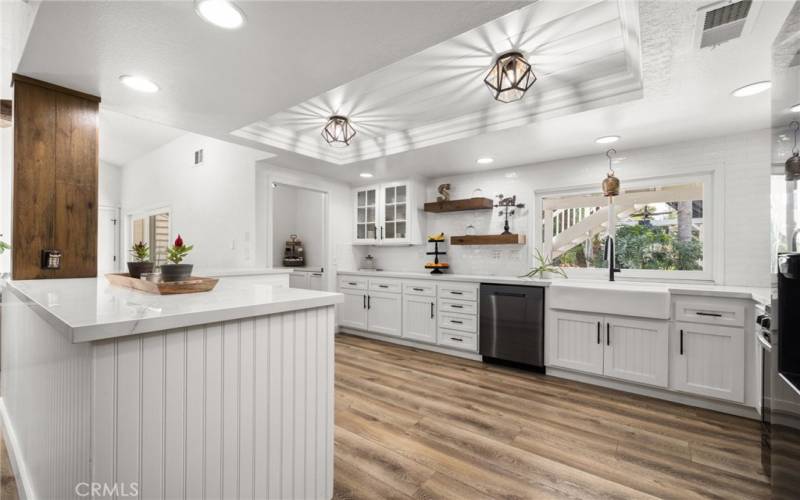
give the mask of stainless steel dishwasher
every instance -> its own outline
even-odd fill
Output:
[[[482,284],[480,290],[480,354],[488,361],[497,360],[514,362],[544,369],[544,287]]]

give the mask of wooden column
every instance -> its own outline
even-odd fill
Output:
[[[99,157],[98,152],[98,114],[100,98],[16,74],[13,77],[14,93],[14,172],[12,279],[65,278],[95,277],[97,268],[97,209]],[[62,254],[61,269],[43,269],[41,265],[42,250],[59,250]]]

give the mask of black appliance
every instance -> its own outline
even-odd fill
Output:
[[[521,364],[544,371],[544,287],[482,284],[480,290],[480,353],[486,361],[501,361]]]
[[[798,498],[800,490],[800,253],[787,253],[778,255],[777,333],[773,328],[772,346],[773,352],[777,351],[771,359],[778,362],[770,381],[769,440],[769,467],[772,485],[772,498],[777,500]]]

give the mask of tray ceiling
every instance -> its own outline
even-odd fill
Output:
[[[237,137],[337,164],[346,164],[525,125],[545,118],[569,114],[640,98],[642,94],[641,57],[638,10],[633,1],[537,2],[273,115],[232,132]],[[482,80],[497,56],[512,49],[521,51],[532,65],[538,80],[521,101],[505,104],[494,101]],[[331,148],[319,134],[328,117],[337,114],[349,117],[358,133],[351,146],[343,149]],[[328,57],[320,54],[309,58],[308,63],[314,65],[314,57]],[[331,52],[332,56],[347,58],[347,54]]]

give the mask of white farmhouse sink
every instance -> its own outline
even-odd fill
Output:
[[[550,307],[554,309],[583,312],[661,319],[670,319],[670,294],[668,288],[664,285],[635,284],[616,282],[582,282],[567,280],[553,282],[548,291]]]

